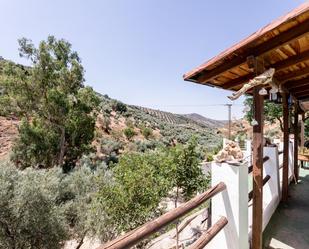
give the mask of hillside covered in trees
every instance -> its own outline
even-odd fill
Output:
[[[84,85],[84,70],[79,57],[69,42],[50,36],[37,46],[25,38],[19,40],[19,55],[29,60],[29,67],[2,59],[0,61],[0,175],[0,249],[34,249],[65,248],[68,241],[74,241],[74,248],[81,248],[86,238],[95,238],[103,243],[154,218],[167,211],[166,200],[172,201],[175,205],[194,196],[208,187],[209,176],[203,174],[200,163],[220,147],[221,138],[215,127],[223,126],[224,122],[217,121],[214,125],[191,117],[126,104],[97,93],[90,87]],[[138,246],[145,249],[147,240]]]

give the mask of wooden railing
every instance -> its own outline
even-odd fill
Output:
[[[263,186],[269,181],[271,177],[268,175],[263,179]],[[253,190],[251,190],[248,195],[248,200],[251,201],[253,197]]]
[[[198,238],[189,248],[190,249],[203,249],[218,233],[223,229],[226,224],[227,226],[228,220],[225,218],[227,217],[221,217],[213,226]]]
[[[253,165],[252,165],[248,167],[248,173],[250,174],[253,170]],[[263,159],[263,163],[264,163],[270,159],[268,156],[265,156]]]
[[[268,174],[263,180],[263,186],[268,182],[271,177]],[[248,201],[250,202],[252,200],[253,196],[253,190],[251,190],[248,195]],[[269,160],[270,159],[269,156],[265,156],[263,159],[263,164]],[[248,167],[248,173],[250,174],[253,170],[253,165],[252,165]]]
[[[131,247],[135,245],[144,239],[155,233],[164,227],[177,220],[185,215],[194,209],[198,207],[217,194],[221,192],[226,189],[226,185],[222,182],[220,183],[201,194],[195,197],[182,205],[147,223],[119,237],[114,240],[107,243],[97,248],[98,249],[126,249]],[[191,245],[190,249],[204,248],[201,246],[208,243],[228,222],[227,218],[223,217],[204,233],[195,243]]]

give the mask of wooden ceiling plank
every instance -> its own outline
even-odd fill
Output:
[[[269,67],[274,67],[277,71],[282,69],[286,68],[295,64],[297,64],[306,60],[309,60],[309,50],[300,54],[292,56],[285,60],[281,61],[280,61],[276,63]]]
[[[272,65],[269,65],[269,67],[272,67],[276,69],[276,72],[287,68],[293,65],[301,62],[305,60],[309,60],[309,50],[297,55],[293,56],[285,60],[281,61],[278,62]],[[253,73],[251,73],[244,76],[231,80],[223,85],[223,88],[228,89],[230,89],[237,86],[249,81],[251,79],[255,76]]]
[[[255,56],[260,56],[268,52],[284,45],[302,37],[308,33],[309,33],[308,26],[309,28],[309,19],[299,25],[284,32],[278,35],[255,47],[248,49],[249,44],[246,46],[247,48],[245,52],[241,55],[240,55],[230,62],[226,62],[219,66],[207,72],[203,71],[201,73],[203,74],[199,77],[197,77],[197,81],[204,83],[210,80],[217,75],[246,62],[247,57],[252,55]]]
[[[293,94],[296,98],[302,97],[309,96],[309,90],[305,91],[301,92],[303,93]]]
[[[304,69],[303,69],[286,74],[282,75],[277,77],[277,79],[280,83],[284,83],[288,81],[290,81],[294,79],[298,79],[297,78],[309,75],[309,67]]]
[[[291,89],[287,89],[292,93],[293,93],[297,95],[298,94],[300,94],[308,90],[309,90],[309,83],[308,81],[308,85],[306,85],[302,87],[290,90]]]
[[[309,83],[309,77],[308,77],[295,81],[289,81],[285,83],[285,87],[290,90],[291,90],[291,91],[295,89],[302,88],[303,86],[307,86]]]

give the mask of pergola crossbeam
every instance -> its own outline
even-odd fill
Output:
[[[305,52],[296,55],[288,58],[288,59],[283,60],[276,63],[267,65],[268,68],[275,68],[276,72],[286,69],[291,66],[305,61],[309,60],[309,51],[305,51]],[[227,83],[223,84],[223,88],[230,89],[232,88],[240,85],[247,82],[255,76],[255,74],[254,73],[250,73],[248,74],[235,79],[231,80]]]
[[[221,66],[205,72],[202,76],[197,77],[197,81],[204,83],[210,80],[224,72],[228,70],[238,66],[245,63],[248,56],[261,56],[268,52],[293,41],[300,38],[309,33],[308,26],[309,28],[309,19],[301,25],[297,26],[294,28],[281,33],[280,35],[270,39],[262,44],[252,48],[246,50],[246,52],[242,53],[232,61],[225,63]]]

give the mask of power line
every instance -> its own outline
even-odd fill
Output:
[[[174,104],[172,105],[150,105],[148,106],[159,107],[212,107],[221,106],[225,106],[228,104],[207,104],[209,105],[199,104]],[[242,107],[244,105],[236,104],[230,104],[228,105],[234,106],[238,106]]]

